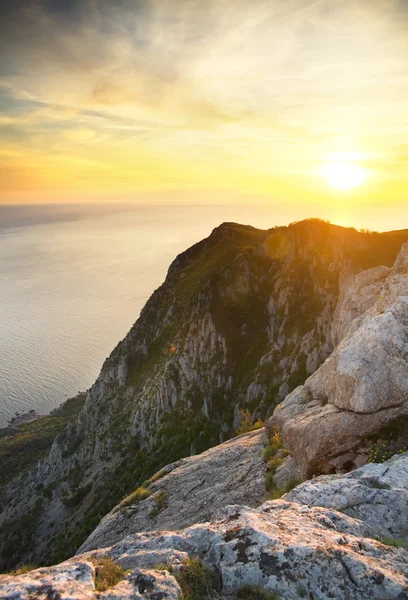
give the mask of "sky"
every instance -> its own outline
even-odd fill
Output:
[[[396,226],[401,226],[408,193],[408,0],[35,0],[0,0],[0,203],[114,201],[287,203],[318,216],[330,205],[341,211],[365,210],[395,215]]]

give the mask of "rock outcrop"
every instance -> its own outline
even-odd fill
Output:
[[[408,414],[408,244],[404,244],[392,269],[374,269],[358,275],[349,283],[349,293],[344,292],[336,311],[334,323],[334,338],[345,335],[331,355],[306,382],[291,393],[276,409],[271,422],[277,426],[284,439],[284,444],[298,464],[304,479],[316,474],[333,472],[337,469],[350,468],[358,457],[358,451],[365,447],[365,456],[369,451],[366,447],[376,436],[398,437],[398,423],[404,422]]]
[[[408,540],[408,453],[397,455],[382,464],[371,463],[344,475],[325,475],[305,482],[284,496],[288,500],[311,506],[320,506],[340,511],[367,524],[375,536]]]
[[[216,570],[219,580],[219,593],[225,598],[231,597],[244,585],[258,585],[286,600],[308,597],[320,599],[346,598],[350,600],[397,599],[402,600],[408,598],[408,553],[404,550],[390,547],[365,537],[370,530],[364,523],[336,511],[278,500],[266,503],[257,509],[234,505],[226,507],[219,512],[217,520],[174,532],[165,531],[145,532],[131,535],[111,547],[84,554],[57,566],[14,577],[0,575],[0,596],[5,600],[20,600],[31,598],[100,598],[113,600],[137,598],[171,600],[181,598],[181,591],[175,577],[158,565],[164,562],[176,573],[184,568],[183,563],[188,557],[200,556],[208,567]],[[119,584],[99,594],[94,593],[94,564],[108,556],[129,572]]]
[[[81,547],[79,553],[100,547],[111,545],[127,535],[140,531],[171,529],[179,529],[193,524],[211,520],[215,512],[229,504],[244,504],[257,507],[265,498],[265,474],[266,468],[262,455],[265,442],[264,428],[235,438],[205,452],[200,455],[186,458],[169,465],[164,468],[152,478],[153,482],[145,487],[153,494],[140,502],[116,508],[103,518],[101,522]],[[156,501],[165,498],[164,506],[158,510]]]

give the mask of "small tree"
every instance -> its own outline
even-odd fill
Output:
[[[254,424],[252,424],[253,418],[253,414],[247,409],[240,409],[241,418],[241,422],[239,427],[234,431],[238,435],[245,433],[262,428],[264,426],[264,422],[259,418]]]

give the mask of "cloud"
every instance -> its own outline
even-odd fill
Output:
[[[131,163],[143,155],[152,162],[183,165],[195,161],[197,168],[218,170],[221,160],[227,170],[238,161],[241,169],[268,177],[311,170],[311,163],[321,161],[326,153],[343,149],[370,152],[388,173],[408,132],[408,68],[405,58],[408,54],[408,12],[406,0],[347,0],[341,3],[330,0],[200,0],[6,0],[0,6],[0,137],[9,152],[30,152],[46,161],[48,152],[115,165],[119,159]],[[163,171],[162,178],[168,180],[169,174]]]

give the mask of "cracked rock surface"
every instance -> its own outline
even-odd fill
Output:
[[[326,475],[305,482],[284,496],[288,500],[311,506],[321,506],[341,511],[350,516],[365,522],[376,536],[408,539],[408,453],[394,457],[390,460],[381,464],[368,464],[361,468],[344,475]]]
[[[139,503],[114,510],[105,517],[77,552],[81,552],[115,543],[126,535],[140,531],[159,529],[177,529],[211,519],[215,511],[229,504],[244,503],[251,506],[259,505],[265,497],[265,478],[266,466],[262,459],[262,454],[265,442],[263,428],[237,437],[207,451],[198,456],[189,457],[168,465],[158,473],[159,478],[148,486],[153,495]],[[152,518],[152,510],[157,506],[154,494],[159,492],[167,492],[167,506]]]
[[[31,598],[75,598],[79,600],[98,597],[108,600],[139,598],[169,600],[180,598],[180,589],[175,578],[166,571],[153,569],[164,557],[178,569],[184,557],[200,556],[208,566],[218,572],[224,597],[231,597],[244,584],[259,585],[287,600],[295,600],[302,596],[323,600],[335,598],[346,598],[351,600],[380,599],[408,599],[408,553],[404,550],[386,546],[365,536],[370,535],[370,527],[361,521],[327,508],[303,506],[282,500],[265,503],[257,509],[234,505],[222,509],[214,521],[195,525],[180,531],[156,531],[136,533],[128,536],[113,546],[84,554],[54,567],[42,569],[16,577],[0,576],[0,597],[6,600],[20,600]],[[99,595],[94,588],[92,561],[107,555],[119,564],[125,564],[132,569],[119,584]]]

